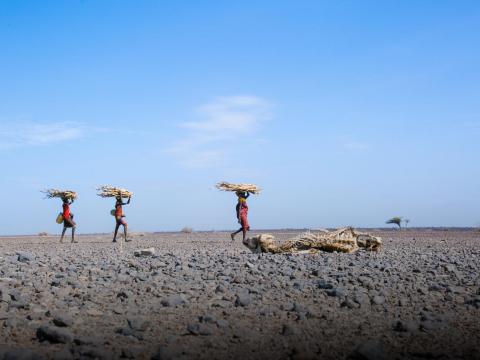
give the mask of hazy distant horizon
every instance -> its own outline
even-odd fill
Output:
[[[400,229],[392,227],[356,227],[357,230],[367,230],[387,232],[391,231],[393,232],[402,231],[400,232],[409,231],[430,231],[428,230],[437,231],[474,231],[478,230],[478,227],[430,227],[409,227]],[[279,232],[293,232],[291,233],[306,231],[310,231],[314,232],[323,229],[329,230],[338,229],[335,227],[328,227],[324,228],[297,228],[275,229],[252,229],[249,234],[254,234],[270,232],[274,233]],[[0,234],[0,238],[11,238],[34,237],[56,237],[60,236],[60,232],[55,233],[48,233],[47,235],[31,234],[14,234],[4,235]],[[174,234],[179,233],[184,233],[180,228],[179,230],[151,231],[145,231],[137,230],[132,232],[133,235],[144,234],[166,234],[170,233]],[[214,230],[197,230],[193,229],[192,234],[199,233],[224,233],[228,234],[233,229]],[[84,233],[80,232],[76,233],[76,236],[103,236],[113,234],[113,231],[109,232],[99,233]],[[226,239],[230,240],[228,236]]]
[[[60,233],[61,229],[54,221],[62,206],[59,200],[44,200],[40,190],[51,187],[77,190],[79,197],[72,207],[79,233],[105,233],[113,230],[112,201],[95,196],[95,185],[109,184],[128,188],[135,193],[131,204],[124,209],[132,231],[180,230],[185,225],[197,230],[236,229],[235,196],[212,189],[218,181],[257,183],[265,192],[249,199],[251,228],[382,227],[387,219],[396,215],[411,219],[410,227],[472,227],[480,224],[480,141],[480,78],[479,1],[323,2],[309,0],[294,2],[261,1],[188,3],[136,1],[39,1],[0,2],[0,79],[0,163],[1,169],[0,234]]]

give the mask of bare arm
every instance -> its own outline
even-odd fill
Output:
[[[126,205],[130,204],[131,197],[129,197],[127,202],[126,203],[122,202],[121,203],[122,207],[124,205]]]

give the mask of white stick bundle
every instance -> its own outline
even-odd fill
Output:
[[[261,190],[257,185],[251,184],[236,184],[225,182],[219,182],[216,186],[216,188],[222,191],[229,191],[234,192],[239,191],[248,192],[253,194],[257,194],[261,192]]]
[[[77,197],[77,193],[73,191],[69,190],[48,189],[47,189],[42,191],[42,192],[46,194],[46,198],[50,199],[53,198],[66,198],[71,200],[75,200]]]
[[[111,197],[119,197],[126,198],[130,197],[134,194],[133,193],[126,189],[118,188],[108,185],[104,185],[97,188],[98,192],[97,194],[98,196],[106,198]]]

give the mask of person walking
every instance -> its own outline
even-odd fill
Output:
[[[127,233],[128,225],[125,219],[125,215],[123,214],[123,210],[122,206],[130,204],[131,198],[131,196],[128,197],[128,202],[124,203],[121,195],[120,195],[116,197],[115,212],[114,214],[115,216],[116,223],[113,241],[114,242],[118,241],[116,239],[119,228],[122,224],[124,231],[125,241],[127,242],[131,240],[127,238]]]
[[[70,212],[70,205],[74,203],[74,198],[72,198],[62,197],[63,205],[62,204],[63,211],[62,209],[63,223],[63,229],[60,241],[60,243],[63,243],[63,240],[66,232],[68,228],[72,228],[72,238],[71,242],[76,244],[75,238],[75,234],[76,224],[73,220],[73,213]]]
[[[231,238],[233,242],[237,234],[241,232],[243,233],[243,240],[245,240],[247,232],[250,228],[248,220],[248,210],[249,210],[246,199],[250,196],[249,192],[237,191],[236,193],[238,200],[236,207],[236,212],[238,223],[242,226],[235,232],[231,234]]]

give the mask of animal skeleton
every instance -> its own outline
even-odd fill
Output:
[[[330,232],[326,231],[319,233],[312,233],[308,232],[300,235],[281,244],[276,244],[274,240],[274,236],[270,234],[263,234],[250,238],[244,239],[243,244],[254,253],[272,253],[276,254],[283,253],[317,253],[318,251],[352,253],[356,251],[360,248],[370,251],[378,251],[382,245],[382,239],[369,234],[357,232],[353,228],[349,227]]]

